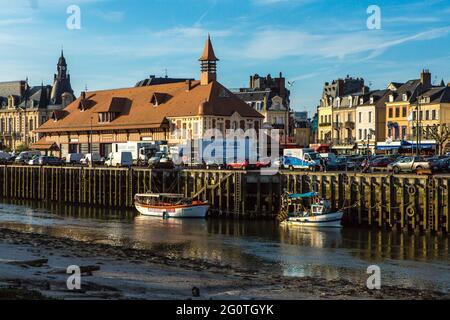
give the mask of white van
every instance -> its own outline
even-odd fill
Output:
[[[81,164],[81,160],[85,157],[85,155],[80,153],[71,153],[66,156],[66,164],[70,164],[74,165],[77,164]]]
[[[105,162],[105,165],[111,167],[131,167],[133,164],[133,156],[132,152],[118,152],[114,153],[110,153],[108,157]]]
[[[83,159],[79,160],[82,165],[91,165],[89,164],[101,165],[102,163],[102,158],[100,154],[98,153],[89,153],[85,155]]]

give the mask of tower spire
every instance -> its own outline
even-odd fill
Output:
[[[203,53],[199,60],[201,64],[201,85],[206,85],[213,81],[217,81],[217,61],[220,61],[215,54],[210,35],[208,33],[208,37],[204,48]]]

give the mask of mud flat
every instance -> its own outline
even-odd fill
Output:
[[[0,299],[177,299],[181,300],[194,299],[358,299],[450,299],[449,293],[391,286],[384,286],[378,291],[368,290],[365,285],[343,280],[327,280],[319,278],[293,278],[270,274],[266,271],[242,269],[227,265],[212,263],[198,259],[186,259],[173,256],[167,248],[159,248],[155,250],[140,250],[127,247],[85,242],[39,234],[18,232],[7,229],[0,229]],[[67,279],[66,268],[72,265],[82,266],[81,291],[68,291],[66,283]],[[195,286],[200,289],[200,297],[193,297],[192,290]]]

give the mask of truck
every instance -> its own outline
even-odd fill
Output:
[[[162,141],[154,141],[148,142],[142,141],[136,142],[131,141],[124,143],[114,143],[112,149],[113,153],[127,152],[131,152],[133,160],[133,164],[137,165],[142,164],[147,164],[149,159],[156,153],[160,151],[163,146],[167,144],[166,142]]]
[[[126,152],[120,152],[110,153],[108,157],[105,161],[105,165],[109,167],[131,167],[133,164],[133,159],[132,154],[133,153],[129,152],[124,151]]]
[[[257,164],[257,143],[251,139],[200,139],[192,140],[190,144],[170,148],[170,156],[174,161],[175,163],[187,166],[204,166],[208,168],[226,168],[230,165],[243,162],[248,161],[251,166]]]
[[[284,168],[288,168],[290,170],[300,169],[303,170],[309,170],[313,171],[320,167],[320,160],[321,158],[319,154],[312,149],[306,148],[301,149],[285,149],[282,163]]]

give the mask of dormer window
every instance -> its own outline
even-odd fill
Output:
[[[364,99],[362,98],[360,98],[360,103],[361,105],[364,104]]]
[[[102,112],[98,114],[99,119],[99,123],[109,123],[113,121],[117,116],[117,114],[112,112]]]
[[[165,93],[161,93],[155,92],[152,97],[151,99],[151,103],[152,103],[154,107],[156,107],[161,104],[163,104],[169,100],[170,100],[171,96],[169,94]]]
[[[408,95],[407,94],[403,94],[402,97],[404,102],[408,101]]]
[[[389,98],[389,102],[392,102],[390,103],[394,102],[394,95],[390,95]]]
[[[370,97],[370,104],[374,104],[374,97]]]

